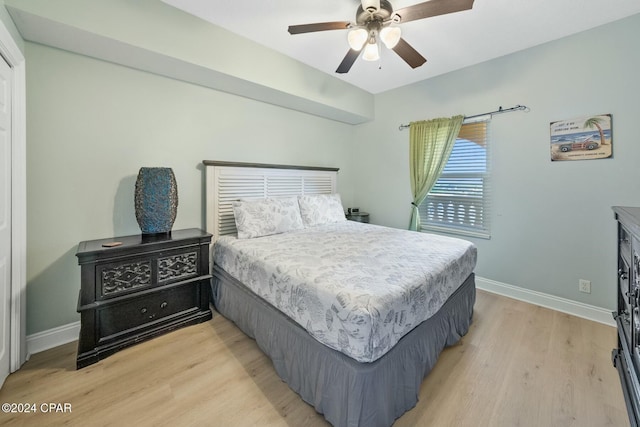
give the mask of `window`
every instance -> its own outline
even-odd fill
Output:
[[[460,234],[479,237],[490,238],[489,219],[489,177],[488,126],[489,122],[485,121],[463,124],[460,131],[449,159],[442,174],[424,201],[419,207],[422,231],[436,231]]]

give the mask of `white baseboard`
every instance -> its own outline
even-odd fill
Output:
[[[26,337],[27,349],[27,360],[32,355],[73,341],[78,340],[80,329],[80,323],[79,321],[30,335]]]
[[[615,327],[615,323],[610,310],[527,289],[476,276],[476,285],[478,289],[548,308]],[[80,323],[79,321],[27,336],[27,356],[79,339]]]
[[[476,276],[476,288],[482,290],[540,306],[615,327],[616,324],[612,316],[612,310],[607,309],[574,301],[564,298],[507,284]]]

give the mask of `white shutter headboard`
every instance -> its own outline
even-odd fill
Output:
[[[205,160],[206,186],[205,190],[206,208],[206,224],[207,232],[212,233],[214,242],[219,236],[236,233],[235,221],[232,208],[232,201],[241,199],[336,193],[338,168],[259,164],[215,161]]]

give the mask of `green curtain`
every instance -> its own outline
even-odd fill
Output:
[[[409,230],[420,231],[420,220],[418,206],[422,203],[442,172],[448,160],[465,117],[460,115],[449,118],[441,118],[410,123],[410,176],[411,190],[413,198],[411,220]]]

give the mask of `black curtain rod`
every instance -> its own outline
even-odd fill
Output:
[[[528,112],[529,108],[525,106],[521,105],[517,105],[514,107],[503,109],[501,105],[497,110],[485,113],[469,116],[465,116],[465,120],[479,117],[483,116],[488,115],[500,114],[510,112],[522,110]],[[400,131],[406,128],[410,128],[410,125],[401,124],[399,127]]]

